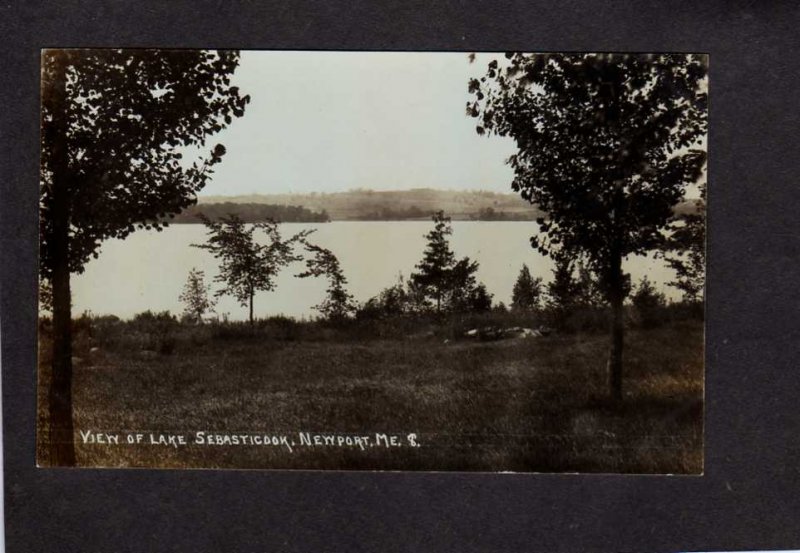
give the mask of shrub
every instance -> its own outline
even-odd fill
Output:
[[[638,316],[638,322],[644,328],[653,328],[662,324],[665,320],[665,314],[666,300],[664,294],[657,291],[647,278],[643,277],[631,298],[632,303]]]
[[[156,312],[158,313],[149,310],[136,314],[133,318],[133,323],[147,324],[172,323],[177,322],[177,318],[168,311]]]
[[[378,295],[368,300],[357,309],[355,318],[363,320],[374,320],[384,318],[401,316],[409,313],[413,311],[410,294],[403,285],[402,278],[400,276],[398,283],[381,291]]]
[[[175,335],[179,325],[178,319],[168,311],[164,311],[155,313],[149,310],[134,316],[130,326],[130,330],[134,338],[132,345],[138,345],[138,349],[158,352],[162,354],[173,354],[177,345]]]

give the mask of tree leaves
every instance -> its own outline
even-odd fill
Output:
[[[542,278],[533,278],[527,266],[523,264],[522,268],[514,285],[512,292],[512,308],[523,311],[539,309],[542,297]]]
[[[214,294],[218,296],[231,295],[243,306],[247,306],[256,291],[272,291],[276,284],[275,279],[280,270],[291,263],[303,259],[293,251],[296,244],[303,243],[312,230],[304,230],[287,239],[282,237],[277,223],[270,221],[248,225],[236,215],[230,215],[214,222],[200,213],[199,218],[204,222],[208,232],[208,238],[206,244],[193,244],[193,246],[210,251],[220,262],[220,271],[214,280],[224,286]],[[258,229],[265,235],[266,244],[255,240],[255,233]]]
[[[355,312],[357,307],[354,298],[346,289],[347,280],[344,275],[337,257],[329,250],[320,246],[306,242],[304,244],[307,252],[312,254],[312,257],[306,259],[306,271],[296,275],[300,278],[315,277],[326,277],[329,283],[326,292],[326,298],[315,307],[322,315],[331,320],[340,320],[348,318]]]
[[[491,296],[485,291],[478,290],[479,285],[474,277],[479,265],[467,257],[457,260],[450,247],[448,237],[452,234],[451,219],[445,216],[443,211],[438,211],[433,215],[434,229],[425,235],[428,242],[421,261],[416,267],[416,271],[410,275],[410,285],[425,298],[432,300],[436,307],[436,311],[469,309],[476,306],[485,307],[486,299],[491,306]]]
[[[67,211],[71,225],[69,266],[74,273],[95,253],[104,239],[123,238],[143,223],[150,223],[162,213],[176,214],[193,202],[196,192],[203,187],[226,150],[219,144],[205,158],[187,167],[178,162],[183,154],[177,149],[184,146],[202,146],[208,135],[220,130],[236,116],[241,116],[250,98],[229,85],[231,75],[238,64],[238,51],[81,49],[77,50],[47,50],[42,57],[42,177],[40,200],[41,267],[45,277],[52,271],[53,215],[57,210]],[[59,188],[59,200],[55,200],[54,185]]]
[[[509,136],[517,142],[520,150],[507,161],[516,174],[511,187],[548,214],[538,222],[540,233],[531,244],[547,256],[569,251],[586,257],[589,267],[600,276],[609,271],[609,254],[614,249],[624,255],[646,252],[658,246],[672,214],[672,207],[684,196],[686,187],[701,178],[706,153],[690,148],[703,140],[707,126],[705,78],[707,72],[705,56],[680,55],[596,54],[509,54],[505,72],[494,59],[481,80],[471,80],[468,88],[474,97],[468,115],[481,117],[476,133]]]
[[[208,293],[211,287],[206,285],[204,279],[204,272],[193,267],[190,271],[179,300],[185,304],[184,316],[198,323],[202,322],[202,317],[208,312],[213,310],[215,303],[214,298],[209,298]]]

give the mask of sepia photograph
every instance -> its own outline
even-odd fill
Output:
[[[709,57],[701,53],[547,52],[416,52],[134,49],[46,49],[41,52],[41,154],[36,459],[39,467],[250,469],[512,472],[702,475],[704,470],[704,384]]]

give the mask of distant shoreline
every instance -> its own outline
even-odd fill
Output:
[[[201,214],[215,221],[232,213],[246,222],[256,222],[270,219],[283,222],[372,221],[428,221],[435,212],[442,211],[454,221],[466,220],[485,221],[532,221],[543,214],[539,210],[516,194],[474,190],[470,191],[438,190],[425,188],[396,191],[376,191],[363,189],[332,193],[276,194],[260,194],[233,196],[217,196],[197,197],[197,203],[169,220],[174,223],[181,224],[196,222]]]
[[[196,203],[177,215],[164,220],[176,224],[199,223],[201,214],[214,221],[229,215],[235,215],[248,223],[272,220],[286,223],[293,222],[313,223],[347,221],[378,222],[429,221],[433,213],[442,211],[454,221],[508,222],[519,221],[533,221],[547,215],[536,206],[524,200],[518,194],[476,190],[440,190],[428,188],[380,191],[360,189],[343,192],[317,193],[254,194],[230,196],[199,196]],[[685,215],[697,212],[697,199],[684,199],[673,208],[676,215]]]
[[[301,220],[283,221],[279,219],[275,219],[276,222],[283,224],[319,224],[342,223],[385,223],[389,222],[394,223],[430,223],[431,217],[416,218],[394,219],[389,218],[383,219],[330,219],[325,221],[313,220]],[[522,222],[535,223],[534,219],[513,218],[503,219],[490,219],[464,218],[456,216],[451,218],[452,222],[476,222],[509,223]],[[203,225],[201,220],[166,220],[171,225]],[[246,224],[252,224],[257,222],[266,221],[266,219],[255,221],[245,221]]]

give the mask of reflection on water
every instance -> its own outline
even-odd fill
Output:
[[[206,233],[203,225],[173,225],[162,231],[137,231],[124,240],[110,240],[103,243],[100,258],[89,261],[83,274],[73,276],[73,314],[88,310],[95,314],[113,314],[126,319],[144,310],[182,312],[183,308],[178,299],[190,269],[194,267],[204,271],[208,283],[217,273],[217,262],[209,252],[190,246],[205,241]],[[349,284],[350,291],[358,301],[365,301],[396,282],[401,273],[405,279],[420,260],[426,242],[424,236],[433,226],[429,221],[408,222],[374,222],[286,223],[281,225],[282,235],[287,236],[306,228],[316,229],[310,240],[334,252],[338,257]],[[550,281],[553,262],[532,250],[529,239],[538,226],[530,222],[479,222],[455,221],[450,244],[458,257],[468,256],[480,263],[477,276],[494,296],[494,301],[509,304],[514,283],[523,263],[527,264],[533,276]],[[326,283],[324,279],[300,279],[293,276],[303,269],[300,262],[284,269],[277,279],[275,291],[258,293],[255,298],[255,312],[258,317],[282,314],[298,317],[314,317],[313,306],[323,299]],[[630,272],[635,284],[644,274],[672,299],[679,299],[680,293],[665,284],[674,278],[674,272],[661,261],[639,256],[626,260],[625,270]],[[246,320],[248,311],[227,295],[219,300],[216,311],[236,320]]]

